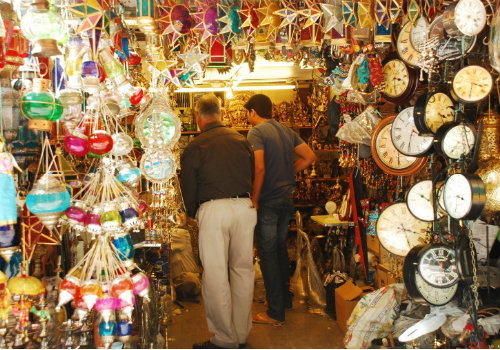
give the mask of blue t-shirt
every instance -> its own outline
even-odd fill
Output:
[[[261,190],[260,201],[276,199],[293,192],[295,186],[294,161],[294,149],[304,142],[295,131],[284,125],[272,119],[270,119],[252,128],[248,134],[248,140],[255,151],[264,149],[265,173],[263,185]]]

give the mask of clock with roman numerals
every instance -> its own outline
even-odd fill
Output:
[[[398,58],[396,54],[391,54],[383,61],[383,77],[385,89],[381,92],[385,100],[392,103],[400,105],[409,101],[416,91],[418,84],[418,71],[405,64],[405,62]]]
[[[427,157],[420,157],[408,156],[398,151],[396,147],[394,146],[391,135],[392,126],[396,116],[392,116],[383,119],[374,129],[371,140],[371,153],[377,165],[386,173],[397,176],[407,176],[418,172],[424,167],[427,161]]]

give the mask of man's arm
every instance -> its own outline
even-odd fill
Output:
[[[263,183],[265,174],[265,165],[264,150],[254,150],[255,166],[255,174],[252,193],[251,198],[253,204],[255,208],[258,208],[258,204]]]
[[[198,193],[196,173],[197,172],[196,168],[198,164],[197,154],[196,151],[189,147],[185,149],[185,150],[181,157],[181,161],[180,184],[185,206],[186,206],[186,212],[189,217],[195,217],[198,206]]]
[[[295,161],[294,165],[294,169],[295,173],[299,172],[310,166],[311,164],[317,160],[317,157],[313,150],[304,142],[294,148],[294,152],[300,157]]]

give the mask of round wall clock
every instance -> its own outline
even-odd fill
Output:
[[[393,122],[397,116],[386,117],[378,123],[372,134],[371,143],[371,153],[377,165],[386,173],[397,176],[405,176],[413,174],[421,170],[425,165],[427,161],[427,157],[418,157],[406,156],[397,150],[392,141],[391,133]]]
[[[438,92],[431,94],[430,96],[425,92],[417,98],[417,100],[415,104],[414,117],[416,127],[420,134],[431,135],[436,133],[439,128],[443,125],[454,121],[455,114],[453,101],[451,99],[446,93]]]
[[[453,79],[452,86],[452,93],[454,94],[458,101],[465,103],[476,103],[487,97],[490,93],[493,87],[493,79],[488,70],[483,67],[476,65],[469,65],[459,70]]]
[[[425,43],[428,37],[430,25],[426,18],[424,16],[420,16],[418,20],[412,25],[410,32],[410,39],[411,43],[416,50],[420,51],[421,45]]]
[[[414,26],[409,20],[402,28],[399,34],[396,45],[399,56],[404,62],[413,67],[421,67],[423,62],[423,58],[420,52],[413,46],[411,38],[411,33]],[[426,32],[424,38],[427,34]]]
[[[458,284],[456,283],[449,287],[436,287],[427,282],[420,274],[418,267],[419,262],[418,258],[418,254],[422,248],[422,246],[416,246],[410,250],[410,251],[406,257],[403,266],[403,277],[406,288],[410,296],[417,302],[429,303],[429,304],[437,306],[444,305],[451,301],[457,292]]]
[[[474,220],[479,217],[484,207],[486,199],[486,193],[484,184],[480,177],[474,174],[454,174],[449,177],[444,186],[444,201],[446,210],[450,217],[460,220]]]
[[[431,40],[437,40],[436,55],[440,60],[455,60],[470,52],[474,46],[476,41],[476,36],[469,36],[465,35],[450,37],[446,37],[443,25],[443,15],[439,15],[434,19],[429,28],[428,37]]]
[[[476,134],[475,129],[472,124],[464,123],[453,123],[442,126],[437,132],[434,145],[437,150],[443,153],[446,157],[456,160],[469,155],[473,150],[476,140]]]
[[[385,58],[383,65],[383,75],[385,86],[385,88],[382,93],[385,100],[395,104],[403,104],[411,99],[418,85],[418,71],[407,66],[402,60],[395,58]]]
[[[417,253],[418,265],[418,270],[423,279],[428,283],[435,287],[442,288],[450,287],[457,283],[459,278],[457,268],[455,253],[455,249],[442,244],[431,244],[420,248]]]
[[[431,136],[420,135],[416,127],[414,119],[414,107],[408,107],[399,113],[394,120],[391,130],[391,139],[396,149],[403,154],[409,156],[426,156],[432,149],[434,138]]]
[[[418,182],[411,187],[407,194],[406,202],[411,213],[417,218],[423,221],[427,221],[429,222],[434,221],[436,216],[434,208],[433,185],[432,180],[424,180],[419,182]],[[437,217],[438,219],[442,217],[443,213],[438,210]]]
[[[409,210],[405,201],[387,206],[380,214],[376,223],[376,233],[381,245],[391,253],[400,256],[404,256],[415,246],[425,244],[428,230],[431,225],[414,217]]]

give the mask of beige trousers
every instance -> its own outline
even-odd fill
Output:
[[[218,346],[229,348],[237,348],[238,344],[246,343],[250,331],[252,326],[251,313],[254,285],[253,250],[254,229],[257,221],[257,213],[249,198],[236,198],[234,199],[221,199],[209,201],[202,204],[197,213],[197,218],[199,226],[199,242],[200,258],[204,269],[202,281],[202,292],[209,331],[215,334],[210,341]]]

